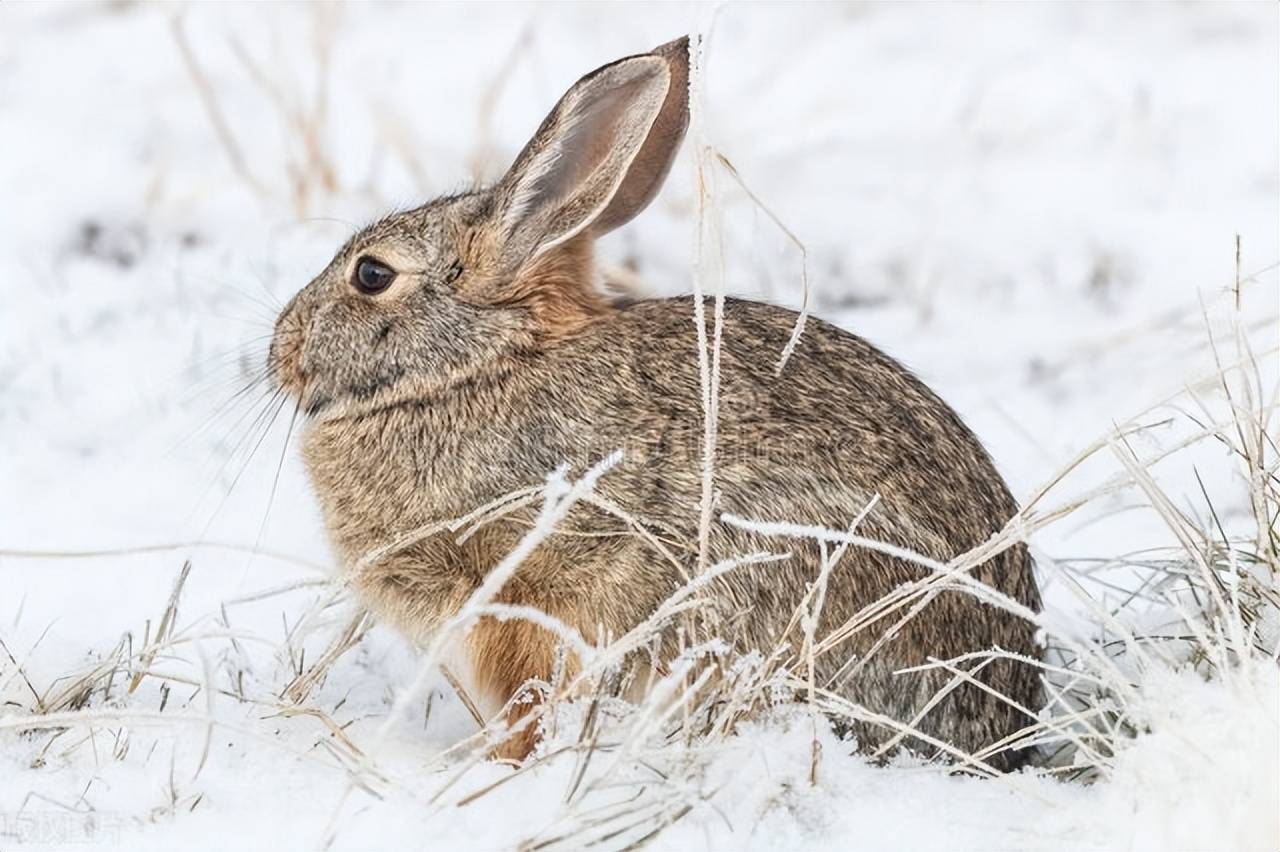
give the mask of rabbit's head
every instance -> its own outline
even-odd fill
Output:
[[[669,169],[688,125],[688,41],[682,38],[647,53],[613,62],[581,78],[561,99],[503,177],[494,185],[440,199],[374,223],[350,239],[324,270],[292,299],[278,318],[268,359],[279,385],[296,399],[304,412],[324,418],[345,416],[425,396],[464,379],[510,352],[545,345],[575,332],[608,307],[594,289],[591,245],[595,238],[629,220],[653,200]]]

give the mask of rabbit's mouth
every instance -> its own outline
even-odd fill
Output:
[[[307,382],[301,363],[301,335],[296,331],[278,329],[271,342],[268,354],[268,368],[278,387],[288,395],[301,402],[304,400]]]
[[[272,352],[271,367],[279,389],[297,402],[299,412],[309,418],[330,419],[361,411],[371,406],[376,408],[397,402],[398,392],[405,374],[404,368],[394,364],[383,365],[369,374],[358,374],[339,377],[309,374],[297,352],[290,352],[286,346],[282,352]]]
[[[305,399],[300,404],[301,409],[306,416],[311,417],[316,417],[322,413],[331,406],[333,399],[330,395],[320,393],[311,394],[311,399]]]
[[[335,382],[322,371],[317,371],[307,353],[307,343],[311,314],[300,308],[296,297],[282,313],[276,324],[276,328],[268,352],[268,368],[279,390],[297,403],[299,412],[309,417],[319,416],[333,405],[336,398],[342,396],[341,392],[335,392]]]
[[[277,380],[282,391],[297,402],[298,412],[311,420],[333,412],[341,398],[325,390],[314,382],[310,382],[299,372],[287,381],[277,372]]]
[[[323,382],[317,382],[315,376],[309,376],[304,364],[302,324],[283,316],[270,345],[268,356],[268,368],[279,390],[297,402],[299,411],[309,417],[318,416],[334,402],[334,396],[323,389]]]
[[[276,371],[277,381],[282,391],[297,402],[298,410],[308,418],[316,418],[331,410],[338,399],[335,395],[324,389],[323,384],[315,381],[309,381],[304,371],[296,367],[292,369],[281,369],[277,367]]]
[[[400,388],[406,371],[398,365],[385,365],[369,375],[349,378],[337,391],[331,391],[316,383],[303,383],[303,389],[297,396],[300,410],[309,417],[340,417],[407,401],[403,397],[414,398],[414,394]]]

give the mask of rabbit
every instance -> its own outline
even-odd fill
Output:
[[[303,414],[302,453],[337,559],[357,572],[351,582],[364,606],[415,642],[426,643],[530,528],[535,506],[504,514],[465,538],[448,529],[389,551],[407,532],[463,516],[501,496],[538,486],[559,465],[581,473],[618,448],[623,459],[598,481],[596,503],[582,502],[521,564],[495,600],[544,610],[599,643],[635,627],[698,568],[704,414],[692,296],[637,301],[607,298],[597,286],[592,243],[642,212],[662,187],[688,125],[688,40],[683,39],[610,63],[584,76],[565,93],[500,180],[377,220],[352,237],[280,313],[269,348],[268,369]],[[713,514],[705,553],[713,562],[762,549],[791,556],[726,572],[709,587],[725,642],[741,653],[799,641],[788,621],[821,569],[819,544],[750,531],[724,521],[726,513],[843,529],[875,498],[856,532],[943,562],[984,542],[1018,511],[988,453],[953,410],[904,367],[861,338],[815,318],[809,321],[783,372],[774,366],[797,318],[791,310],[732,297],[724,302]],[[817,684],[922,733],[901,744],[936,756],[940,744],[974,754],[1031,725],[1042,702],[1034,626],[966,592],[946,590],[867,654],[904,613],[894,612],[815,661]],[[531,705],[509,700],[530,679],[551,677],[559,638],[528,620],[482,617],[449,653],[466,686],[486,714],[505,711],[513,726]],[[850,547],[829,577],[819,637],[929,569],[875,550]],[[1036,612],[1041,602],[1028,549],[1017,543],[975,568],[971,576]],[[926,706],[952,676],[937,668],[899,673],[904,668],[994,648],[1005,652],[930,708]],[[863,722],[851,726],[859,748],[869,752],[891,742],[893,727]],[[520,760],[539,742],[536,726],[526,725],[497,754]],[[1005,751],[987,760],[997,770],[1018,767],[1026,753]],[[600,505],[617,506],[651,530],[643,537]]]

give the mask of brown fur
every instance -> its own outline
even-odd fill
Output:
[[[474,276],[485,281],[465,284],[461,291],[484,305],[524,310],[540,343],[547,343],[571,336],[611,310],[612,306],[592,284],[594,274],[593,241],[585,235],[580,235],[543,253],[516,272],[514,278],[507,278],[500,274]]]
[[[498,757],[523,761],[538,743],[538,725],[531,721],[520,724],[543,699],[537,690],[527,690],[521,695],[521,689],[531,678],[550,683],[552,678],[558,641],[554,635],[544,628],[521,620],[502,621],[487,616],[480,619],[469,634],[468,643],[479,688],[492,695],[517,698],[509,706],[505,718],[509,729],[519,731],[499,745],[495,752]],[[522,600],[522,604],[538,606],[534,600]],[[571,676],[574,667],[569,666],[567,673]]]
[[[696,568],[703,412],[690,298],[607,305],[594,293],[590,245],[601,221],[619,225],[646,204],[673,157],[684,129],[683,52],[668,45],[653,54],[621,61],[583,78],[556,108],[500,184],[393,216],[359,233],[281,314],[270,360],[278,379],[309,415],[302,450],[338,557],[348,567],[410,531],[463,515],[501,495],[537,484],[564,462],[578,475],[616,448],[625,456],[599,483],[598,493],[641,520],[682,563],[677,567],[612,515],[583,504],[519,567],[500,599],[541,608],[594,637],[622,634],[650,614]],[[723,576],[712,587],[725,639],[743,652],[773,648],[821,565],[817,545],[750,533],[719,522],[718,512],[844,529],[874,494],[881,498],[857,532],[945,561],[990,538],[1018,509],[984,449],[953,411],[906,369],[860,338],[813,319],[781,376],[772,369],[796,318],[786,309],[731,299],[726,305],[716,460],[717,517],[709,533],[713,561],[759,550],[793,554],[788,561],[746,567]],[[876,712],[910,721],[949,678],[938,671],[896,674],[902,668],[992,648],[1037,656],[1033,626],[957,591],[939,593],[871,657],[866,656],[893,620],[883,619],[816,663],[819,682]],[[427,641],[529,529],[533,511],[525,508],[487,524],[466,541],[445,530],[364,566],[354,585],[370,609],[418,641]],[[530,677],[548,678],[554,649],[552,634],[522,622],[484,619],[472,630],[467,647],[481,688],[504,702]],[[919,722],[922,732],[973,752],[1034,721],[977,687],[965,685],[952,692]],[[831,576],[819,636],[926,572],[912,563],[855,547]],[[1035,610],[1040,604],[1028,551],[1019,544],[976,568],[972,575]],[[984,667],[976,678],[1033,711],[1040,706],[1040,683],[1034,666],[1002,659]],[[370,297],[352,289],[351,268],[366,255],[403,270],[388,291]],[[855,730],[863,747],[883,743],[892,732],[866,725]],[[606,135],[589,145],[568,145],[561,137],[576,132]],[[526,736],[506,752],[516,756],[533,743]],[[835,677],[853,659],[853,676]],[[656,56],[676,69],[663,75]],[[992,762],[1012,767],[1016,754]]]

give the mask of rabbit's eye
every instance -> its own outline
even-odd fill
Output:
[[[365,256],[357,261],[353,282],[356,289],[365,294],[375,294],[387,289],[395,279],[396,275],[395,271],[381,262]]]

